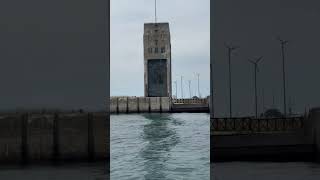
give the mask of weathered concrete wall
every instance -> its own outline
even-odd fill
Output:
[[[60,115],[58,119],[59,123],[58,124],[58,135],[59,153],[60,159],[76,159],[82,157],[86,157],[88,152],[88,119],[87,114],[73,115],[75,114],[68,114],[64,115]]]
[[[7,161],[14,162],[14,161],[18,162],[22,159],[21,154],[22,156],[22,121],[22,117],[20,116],[10,116],[6,117],[0,117],[0,162],[9,162]]]
[[[129,97],[121,97],[119,98],[118,99],[118,112],[121,113],[126,113],[127,111],[127,106],[128,108],[127,104],[128,106],[127,102],[127,98]]]
[[[52,158],[53,150],[53,124],[54,116],[52,115],[42,115],[36,114],[38,115],[29,115],[28,118],[27,133],[28,159],[30,159],[34,161],[43,160],[49,160]]]
[[[138,99],[139,103],[138,101],[139,107],[139,112],[149,112],[149,106],[150,108],[149,104],[150,98],[148,97],[138,97]]]
[[[315,144],[316,157],[319,162],[320,160],[320,108],[314,108],[310,110],[307,126],[305,130],[308,132],[307,134],[313,142],[314,146]]]
[[[152,112],[160,112],[161,107],[160,98],[158,97],[150,97],[150,108]]]
[[[172,85],[171,62],[171,43],[169,23],[145,23],[144,26],[143,45],[144,43],[144,92],[145,97],[153,96],[165,96],[172,97]],[[165,64],[166,68],[157,65],[159,67],[154,69],[155,71],[148,69],[155,66],[150,66],[149,62],[153,61],[155,60],[166,60]],[[151,92],[160,90],[162,86],[157,86],[161,84],[163,79],[165,84],[164,91],[166,92],[160,93]],[[150,81],[151,76],[149,72],[153,74],[155,73],[161,76],[162,80],[157,78],[153,79],[154,81]],[[155,88],[150,88],[149,83],[153,83],[156,84]],[[166,75],[162,74],[166,72]]]
[[[129,113],[134,112],[138,112],[138,105],[137,98],[133,97],[128,97],[128,109]]]
[[[303,128],[290,132],[253,133],[241,134],[211,134],[211,148],[212,152],[211,161],[216,161],[257,160],[277,160],[292,161],[301,160],[320,161],[320,108],[313,108],[305,118],[303,122]]]
[[[118,104],[117,102],[117,98],[110,98],[110,112],[117,112],[117,108]]]
[[[110,105],[110,112],[113,113],[129,113],[158,112],[166,112],[170,111],[171,107],[170,98],[168,97],[111,97],[110,100],[111,104]]]
[[[169,97],[161,97],[161,100],[162,112],[169,112],[171,108],[171,104],[170,99]]]
[[[55,160],[84,160],[107,159],[109,153],[108,146],[109,148],[108,137],[109,130],[107,126],[108,117],[106,113],[67,113],[62,114],[16,114],[0,116],[0,162],[29,162]]]

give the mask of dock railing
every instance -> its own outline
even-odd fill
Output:
[[[247,134],[252,133],[275,132],[286,132],[297,131],[303,129],[304,125],[304,121],[305,117],[301,116],[296,117],[276,118],[254,118],[250,117],[232,118],[212,118],[210,121],[210,125],[211,133],[216,134],[230,133],[235,134]]]
[[[208,102],[208,98],[196,98],[182,99],[178,99],[172,98],[172,103],[175,104],[206,104],[210,103]]]

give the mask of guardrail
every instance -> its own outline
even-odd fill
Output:
[[[172,99],[172,103],[175,104],[208,104],[208,99],[206,98],[202,98],[196,99],[198,98],[195,98],[191,99]]]
[[[264,132],[295,131],[303,128],[304,126],[304,117],[302,116],[300,117],[275,118],[257,118],[259,119],[247,117],[243,118],[212,118],[210,121],[210,126],[211,132],[230,132],[247,133]]]

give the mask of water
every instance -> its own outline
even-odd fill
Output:
[[[260,180],[320,180],[320,164],[318,164],[307,162],[288,162],[284,163],[262,162],[229,162],[227,163],[217,163],[211,165],[211,172],[213,180],[255,180],[259,179]]]
[[[110,164],[111,172],[110,176],[112,180],[179,180],[210,180],[210,147],[209,114],[197,114],[184,113],[180,114],[147,114],[125,115],[111,115],[111,160]]]
[[[109,180],[109,176],[108,172],[106,168],[107,167],[105,163],[75,163],[73,164],[68,164],[56,166],[48,164],[37,165],[19,166],[14,165],[10,166],[0,166],[0,180],[74,180]]]

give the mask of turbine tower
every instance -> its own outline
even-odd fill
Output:
[[[260,56],[262,57],[256,58],[254,61],[249,59],[247,60],[254,65],[254,73],[255,89],[255,116],[257,119],[258,115],[258,107],[257,103],[258,105],[257,98],[257,73],[259,69],[258,68],[258,64],[262,59],[264,57]]]
[[[232,89],[231,74],[231,55],[233,51],[239,48],[239,47],[234,46],[230,45],[225,45],[228,51],[228,62],[229,78],[229,117],[232,118]]]
[[[286,103],[286,84],[285,67],[285,45],[289,42],[285,40],[284,40],[279,37],[277,39],[280,43],[281,44],[282,60],[282,67],[283,83],[283,95],[284,93],[283,99],[284,97],[283,102],[284,116],[285,118],[287,114],[286,110],[287,112]]]

